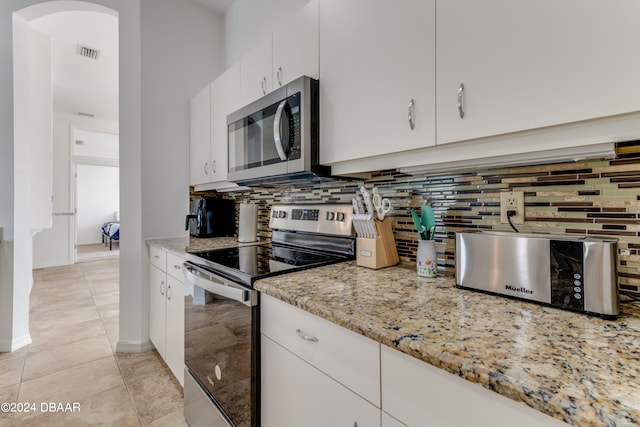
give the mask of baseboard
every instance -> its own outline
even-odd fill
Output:
[[[155,348],[150,340],[140,341],[121,341],[121,340],[117,342],[116,348],[116,352],[127,353],[134,353],[143,352],[151,350]]]
[[[12,352],[22,348],[32,343],[32,339],[28,333],[22,336],[12,340],[0,340],[0,352]]]

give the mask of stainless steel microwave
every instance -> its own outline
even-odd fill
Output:
[[[319,132],[318,128],[319,114],[319,82],[305,75],[290,83],[266,95],[260,99],[227,116],[228,138],[228,180],[243,185],[284,185],[300,180],[314,182],[330,176],[330,166],[319,166]]]

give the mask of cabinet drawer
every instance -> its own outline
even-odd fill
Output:
[[[166,257],[166,270],[167,274],[177,279],[181,282],[184,282],[184,275],[182,271],[182,265],[185,258],[167,250]]]
[[[267,295],[261,293],[261,332],[290,351],[375,405],[380,408],[380,345],[372,340]]]
[[[162,249],[155,246],[150,246],[150,263],[158,268],[166,273],[166,250]]]
[[[560,427],[568,425],[561,421],[551,417],[528,406],[486,389],[478,384],[470,382],[450,373],[383,345],[381,351],[382,391],[383,410],[410,427],[428,425],[446,427],[464,427],[468,426],[489,427]],[[462,404],[464,410],[460,410]]]

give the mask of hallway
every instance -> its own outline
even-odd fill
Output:
[[[187,426],[183,416],[182,388],[155,351],[140,353],[115,353],[118,331],[119,260],[109,259],[81,263],[69,266],[34,270],[34,285],[31,293],[30,316],[31,346],[12,353],[0,353],[0,404],[15,402],[14,410],[27,403],[28,412],[7,412],[4,404],[0,413],[0,427],[21,426]],[[68,412],[48,410],[52,402],[55,408],[72,409]]]

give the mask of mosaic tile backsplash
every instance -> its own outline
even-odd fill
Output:
[[[452,173],[444,175],[410,176],[391,171],[376,172],[370,180],[338,181],[316,185],[311,188],[253,188],[249,190],[226,193],[193,192],[191,197],[210,196],[236,199],[237,203],[251,202],[259,205],[259,236],[266,238],[271,237],[268,225],[269,211],[272,204],[285,203],[349,203],[361,184],[369,188],[375,185],[383,196],[391,200],[393,209],[390,214],[399,256],[402,262],[415,262],[418,238],[410,214],[410,208],[418,208],[424,204],[430,204],[435,212],[437,225],[436,242],[439,271],[454,274],[456,232],[477,229],[511,231],[509,225],[500,223],[500,192],[512,190],[525,191],[525,224],[517,226],[521,232],[583,235],[618,238],[620,252],[618,264],[619,288],[640,294],[640,141],[618,144],[619,154],[615,160],[589,160],[577,162],[481,170],[471,173]]]

